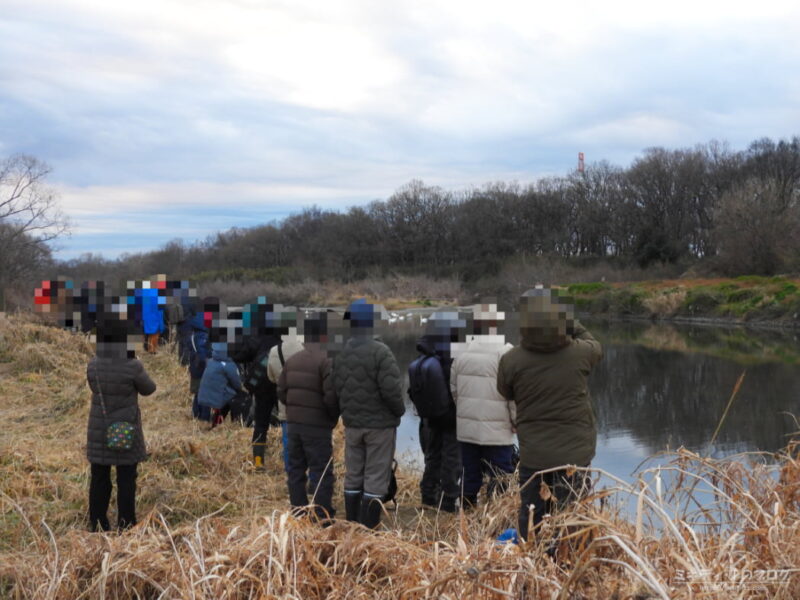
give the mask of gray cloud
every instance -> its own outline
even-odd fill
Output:
[[[230,224],[246,224],[255,199],[277,215],[308,205],[345,206],[383,197],[413,177],[455,189],[499,179],[532,180],[541,175],[562,173],[574,166],[577,152],[623,164],[650,145],[689,146],[716,138],[740,148],[755,138],[792,136],[800,119],[800,46],[800,11],[793,3],[774,1],[745,6],[684,1],[653,7],[629,2],[549,6],[504,0],[488,5],[476,2],[363,3],[356,0],[329,2],[189,2],[185,0],[145,0],[135,5],[78,0],[5,0],[0,29],[0,153],[29,152],[49,162],[78,228],[69,246],[103,248],[100,230],[113,228],[107,213],[114,200],[136,197],[153,212],[171,203],[183,206],[194,194],[207,212],[211,196],[232,218],[209,212],[188,226],[167,211],[159,216],[188,239]],[[123,222],[135,207],[112,210]],[[109,200],[98,205],[98,190]]]

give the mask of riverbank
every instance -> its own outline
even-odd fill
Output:
[[[721,325],[733,323],[782,328],[800,327],[800,278],[743,276],[736,278],[697,279],[662,279],[642,281],[562,283],[558,285],[574,298],[578,311],[590,316],[618,319],[643,319]],[[353,298],[364,297],[393,311],[442,307],[464,306],[491,299],[507,307],[516,306],[519,294],[534,285],[535,279],[528,283],[517,281],[511,290],[507,282],[496,287],[484,285],[475,289],[452,278],[436,279],[420,276],[394,276],[357,281],[345,284],[331,281],[322,283],[309,281],[284,284],[266,281],[205,281],[200,284],[199,294],[216,296],[226,299],[230,305],[239,305],[264,295],[276,302],[291,305],[314,306],[346,306]]]
[[[0,598],[63,599],[106,597],[323,598],[795,598],[800,596],[800,576],[785,569],[800,562],[800,467],[793,450],[766,459],[712,461],[684,451],[672,463],[640,474],[632,483],[617,480],[548,522],[538,541],[525,548],[495,544],[496,537],[515,522],[518,488],[512,480],[508,493],[496,499],[483,499],[479,510],[454,516],[421,509],[418,498],[418,474],[401,466],[397,506],[388,506],[380,531],[371,532],[342,521],[325,530],[289,515],[278,447],[270,442],[266,473],[254,473],[249,462],[250,430],[227,423],[213,432],[190,418],[186,373],[167,350],[141,358],[160,389],[152,396],[140,400],[150,459],[140,466],[137,510],[141,525],[121,535],[90,534],[84,530],[89,471],[83,452],[89,396],[84,371],[93,350],[84,337],[11,316],[0,322],[0,490]],[[342,443],[340,426],[335,436],[336,503],[341,515]],[[717,492],[696,511],[693,499],[703,488]],[[553,536],[562,536],[555,561],[546,552]],[[635,498],[635,513],[624,517],[618,507]],[[742,579],[744,571],[764,578],[752,585]]]
[[[783,277],[742,276],[734,279],[686,279],[649,281],[629,283],[608,283],[602,282],[570,284],[564,287],[574,299],[578,310],[593,316],[603,316],[615,318],[635,318],[689,323],[728,324],[732,323],[787,328],[800,327],[800,280]]]

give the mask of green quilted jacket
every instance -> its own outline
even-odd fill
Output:
[[[390,349],[383,343],[369,337],[360,337],[356,336],[349,339],[334,361],[333,376],[334,386],[339,403],[343,422],[346,427],[383,429],[397,427],[405,410],[399,369],[395,358]]]

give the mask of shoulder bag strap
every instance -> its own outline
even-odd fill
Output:
[[[108,420],[106,408],[104,401],[103,395],[101,390],[99,377],[97,371],[97,367],[95,363],[95,380],[97,387],[97,391],[99,398],[100,396],[101,407],[103,414],[104,419],[107,423]]]
[[[278,343],[278,347],[277,351],[282,368],[285,364],[285,359],[282,350],[282,346],[283,342]]]

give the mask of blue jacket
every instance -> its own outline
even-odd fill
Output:
[[[225,407],[242,389],[239,373],[236,364],[228,358],[226,352],[214,349],[212,357],[208,362],[200,383],[198,394],[198,404],[218,409]]]
[[[190,376],[195,379],[201,378],[206,367],[207,361],[211,354],[211,350],[209,342],[209,335],[207,330],[195,330],[192,335],[191,343],[189,347],[190,364],[189,366]]]
[[[159,306],[159,297],[157,289],[143,289],[135,291],[141,300],[143,328],[145,334],[153,334],[165,332],[163,314]]]

